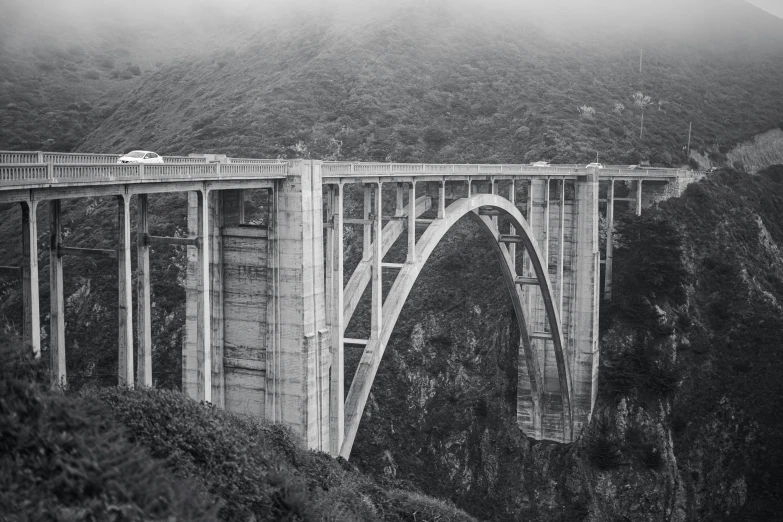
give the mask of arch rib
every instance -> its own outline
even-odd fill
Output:
[[[387,344],[403,306],[421,270],[436,246],[452,226],[461,218],[470,213],[474,214],[472,218],[481,221],[497,241],[498,233],[491,221],[482,219],[475,211],[481,207],[490,207],[502,211],[509,219],[522,239],[523,244],[529,254],[543,297],[553,342],[563,409],[563,439],[572,440],[572,392],[571,377],[564,351],[563,335],[559,314],[554,304],[554,291],[546,270],[542,255],[527,223],[517,208],[505,198],[491,194],[481,194],[459,200],[447,208],[445,217],[434,221],[421,237],[416,246],[417,262],[406,265],[401,269],[383,305],[383,327],[378,338],[368,342],[352,382],[345,405],[345,437],[339,454],[345,458],[349,457],[368,396]],[[532,352],[522,309],[519,291],[514,282],[511,260],[505,245],[496,245],[495,250],[505,259],[502,264],[506,280],[514,284],[513,296],[525,348],[535,405],[541,392],[541,372]]]
[[[359,262],[344,290],[343,319],[343,324],[347,327],[358,304],[371,278],[372,259],[364,259]],[[382,255],[385,255],[406,228],[405,220],[392,220],[385,225],[382,232]],[[431,197],[423,196],[416,199],[416,217],[431,209]],[[411,205],[406,205],[402,210],[402,216],[407,216]]]

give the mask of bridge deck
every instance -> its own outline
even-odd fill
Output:
[[[433,164],[324,162],[322,166],[322,174],[325,183],[348,182],[370,178],[376,178],[380,181],[409,181],[413,179],[424,181],[482,179],[480,178],[509,179],[521,176],[535,178],[571,179],[586,175],[595,170],[576,165],[553,165],[546,167],[537,167],[521,164]],[[680,169],[636,168],[611,167],[596,170],[601,178],[618,180],[623,179],[631,180],[646,179],[668,180],[689,175],[689,171]]]
[[[204,157],[165,156],[163,164],[116,164],[117,155],[103,154],[24,152],[0,151],[0,200],[26,199],[18,192],[33,189],[44,189],[61,192],[65,189],[77,189],[84,192],[90,187],[111,193],[119,185],[167,184],[173,190],[187,190],[184,184],[196,182],[219,182],[222,188],[226,182],[265,182],[285,178],[288,172],[288,162],[283,160],[239,158],[224,158],[224,162],[209,161]],[[613,166],[596,170],[577,165],[553,165],[542,167],[519,164],[430,164],[354,162],[323,162],[321,171],[324,183],[439,181],[467,181],[498,180],[522,177],[534,179],[575,179],[596,171],[601,179],[626,180],[655,180],[666,181],[693,175],[691,171],[678,169],[636,168]],[[160,187],[156,189],[136,187],[132,192],[152,192],[164,190]]]
[[[28,199],[24,194],[32,189],[59,192],[66,190],[73,191],[97,190],[114,191],[123,186],[136,186],[131,192],[151,192],[166,191],[164,185],[174,190],[183,190],[183,184],[202,183],[220,183],[221,188],[231,188],[225,184],[255,182],[262,183],[285,178],[287,173],[287,163],[201,163],[150,164],[146,165],[109,163],[61,164],[44,163],[24,164],[0,164],[0,200],[13,200]],[[161,185],[156,188],[149,185]]]

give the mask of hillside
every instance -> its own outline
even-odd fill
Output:
[[[236,21],[234,14],[222,15],[204,2],[193,1],[187,6],[143,0],[135,1],[132,9],[121,0],[70,0],[66,2],[8,0],[3,3],[3,15],[0,19],[0,119],[0,150],[34,150],[71,151],[102,122],[111,116],[127,97],[150,75],[170,63],[199,51],[209,41],[211,51],[223,46],[211,40]]]
[[[754,177],[726,169],[687,189],[683,196],[660,204],[639,217],[618,211],[614,303],[603,303],[599,399],[591,426],[577,444],[566,446],[530,441],[521,434],[515,424],[516,363],[518,339],[513,312],[493,254],[471,222],[459,223],[432,255],[398,321],[368,401],[351,460],[363,470],[410,481],[434,495],[447,496],[475,516],[488,520],[780,520],[783,447],[777,435],[782,427],[777,412],[783,373],[780,345],[783,262],[783,186],[779,170]],[[350,335],[366,335],[367,320],[356,320]],[[354,351],[347,367],[354,368],[360,354]]]
[[[334,460],[324,454],[304,450],[285,428],[265,425],[219,411],[172,392],[153,390],[93,389],[77,395],[49,391],[43,365],[18,356],[7,337],[0,341],[4,363],[0,371],[0,419],[3,429],[0,435],[0,510],[3,520],[74,520],[293,521],[345,520],[398,522],[416,520],[469,521],[473,519],[446,502],[427,497],[412,489],[401,489],[391,482],[379,484],[359,473],[347,462]]]
[[[685,29],[682,16],[675,19],[661,7],[630,26],[610,17],[591,31],[580,30],[582,12],[567,14],[547,11],[539,21],[524,10],[478,9],[470,2],[459,8],[437,1],[414,6],[407,3],[370,14],[323,11],[298,15],[296,39],[285,22],[258,28],[237,26],[230,36],[237,43],[231,49],[177,62],[151,76],[129,97],[123,107],[83,141],[80,151],[113,151],[141,144],[166,153],[222,152],[237,156],[333,158],[383,161],[518,162],[545,159],[564,163],[598,159],[608,163],[635,163],[644,158],[661,165],[684,164],[689,122],[693,122],[692,149],[726,153],[733,145],[782,121],[783,22],[754,8],[726,0],[719,6],[697,2],[683,13],[701,16],[697,31]],[[640,138],[641,111],[632,98],[637,90],[651,97],[644,113],[644,135]],[[754,30],[727,32],[737,18]],[[639,73],[640,47],[644,48],[643,71]]]

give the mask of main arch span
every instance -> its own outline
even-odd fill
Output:
[[[506,245],[512,242],[522,244],[528,255],[546,307],[549,330],[537,334],[549,338],[553,343],[559,378],[559,393],[562,403],[561,415],[562,439],[572,439],[571,404],[571,382],[567,359],[564,355],[564,345],[560,319],[555,304],[554,288],[545,269],[546,264],[534,238],[532,230],[520,212],[509,200],[494,194],[479,194],[458,200],[447,208],[444,217],[433,221],[416,244],[414,260],[402,266],[382,307],[382,325],[377,336],[369,339],[356,372],[345,403],[345,438],[339,453],[345,458],[349,457],[371,386],[398,317],[419,274],[436,246],[456,222],[467,215],[473,217],[495,246],[514,305],[525,353],[533,354],[523,305],[524,295],[517,283],[514,265]],[[541,413],[540,404],[542,381],[540,366],[535,356],[526,357],[527,375],[533,407],[532,418],[534,429],[541,433]],[[501,235],[496,223],[497,214],[505,215],[519,235]],[[483,210],[492,216],[480,215]]]

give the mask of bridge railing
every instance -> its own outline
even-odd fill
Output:
[[[46,152],[34,151],[0,151],[0,164],[29,164],[52,163],[64,164],[65,163],[88,164],[103,164],[115,162],[120,156],[116,154],[96,154],[74,153]]]
[[[323,177],[332,177],[414,175],[547,175],[558,176],[580,174],[584,174],[592,170],[583,166],[571,165],[553,165],[538,167],[525,164],[420,164],[386,163],[338,162],[324,162],[322,166]],[[598,170],[599,176],[659,177],[664,174],[672,177],[689,175],[690,171],[678,169],[663,169],[659,168],[631,169],[618,167]]]
[[[68,163],[79,164],[104,164],[116,162],[120,155],[116,154],[61,153],[57,152],[25,151],[0,151],[0,164],[36,164],[45,163],[64,164]],[[208,163],[207,157],[175,156],[162,156],[165,164],[183,164]],[[256,164],[261,164],[285,162],[286,160],[245,158],[229,158],[229,163]]]
[[[184,164],[203,163],[207,163],[206,158],[193,157],[183,156],[162,156],[165,164]]]
[[[188,179],[215,179],[243,177],[248,178],[268,177],[275,178],[285,177],[287,170],[287,163],[231,164],[212,163],[173,164],[119,164],[115,163],[93,164],[0,164],[0,186],[10,186],[49,183],[59,183],[93,181],[124,181]]]
[[[265,159],[243,158],[228,158],[229,163],[257,164],[269,164],[286,163],[286,160],[274,159]]]
[[[377,163],[323,162],[322,171],[325,176],[377,175],[410,174],[435,175],[508,174],[526,174],[531,172],[550,173],[558,173],[563,174],[572,172],[576,169],[570,166],[564,167],[559,166],[539,167],[533,167],[521,164],[419,164],[397,163]]]

